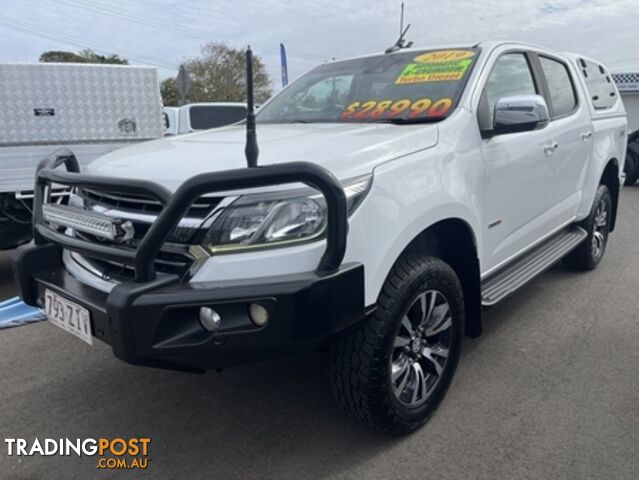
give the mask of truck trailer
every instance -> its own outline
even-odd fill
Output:
[[[163,137],[162,104],[156,68],[151,67],[60,63],[12,63],[0,65],[0,250],[12,248],[31,239],[31,213],[36,167],[41,160],[62,148],[71,148],[81,165],[119,148],[143,141]],[[67,194],[65,189],[55,189],[54,195],[62,198]]]

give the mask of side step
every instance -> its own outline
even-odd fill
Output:
[[[587,236],[587,232],[578,226],[571,226],[549,238],[494,274],[482,281],[482,304],[487,307],[495,304],[543,272],[580,244]]]

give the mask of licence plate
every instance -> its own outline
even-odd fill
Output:
[[[93,344],[91,329],[90,315],[87,309],[75,303],[70,301],[55,293],[49,290],[45,290],[45,309],[48,320],[57,326],[76,336],[90,345]]]

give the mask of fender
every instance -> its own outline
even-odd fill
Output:
[[[374,172],[374,178],[367,200],[368,204],[354,213],[350,220],[350,232],[345,261],[358,261],[366,265],[366,304],[371,305],[375,303],[384,282],[393,265],[409,244],[427,228],[445,219],[459,219],[469,226],[473,236],[477,253],[481,251],[481,245],[478,197],[479,184],[483,174],[483,166],[478,156],[457,155],[444,148],[435,148],[377,167]],[[372,225],[377,225],[374,231],[370,230]]]

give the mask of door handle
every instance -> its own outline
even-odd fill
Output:
[[[586,142],[587,141],[592,137],[592,133],[591,131],[587,131],[581,134],[582,141]]]
[[[558,147],[558,143],[557,142],[553,142],[549,144],[544,146],[544,153],[547,155],[551,155],[556,151]]]

